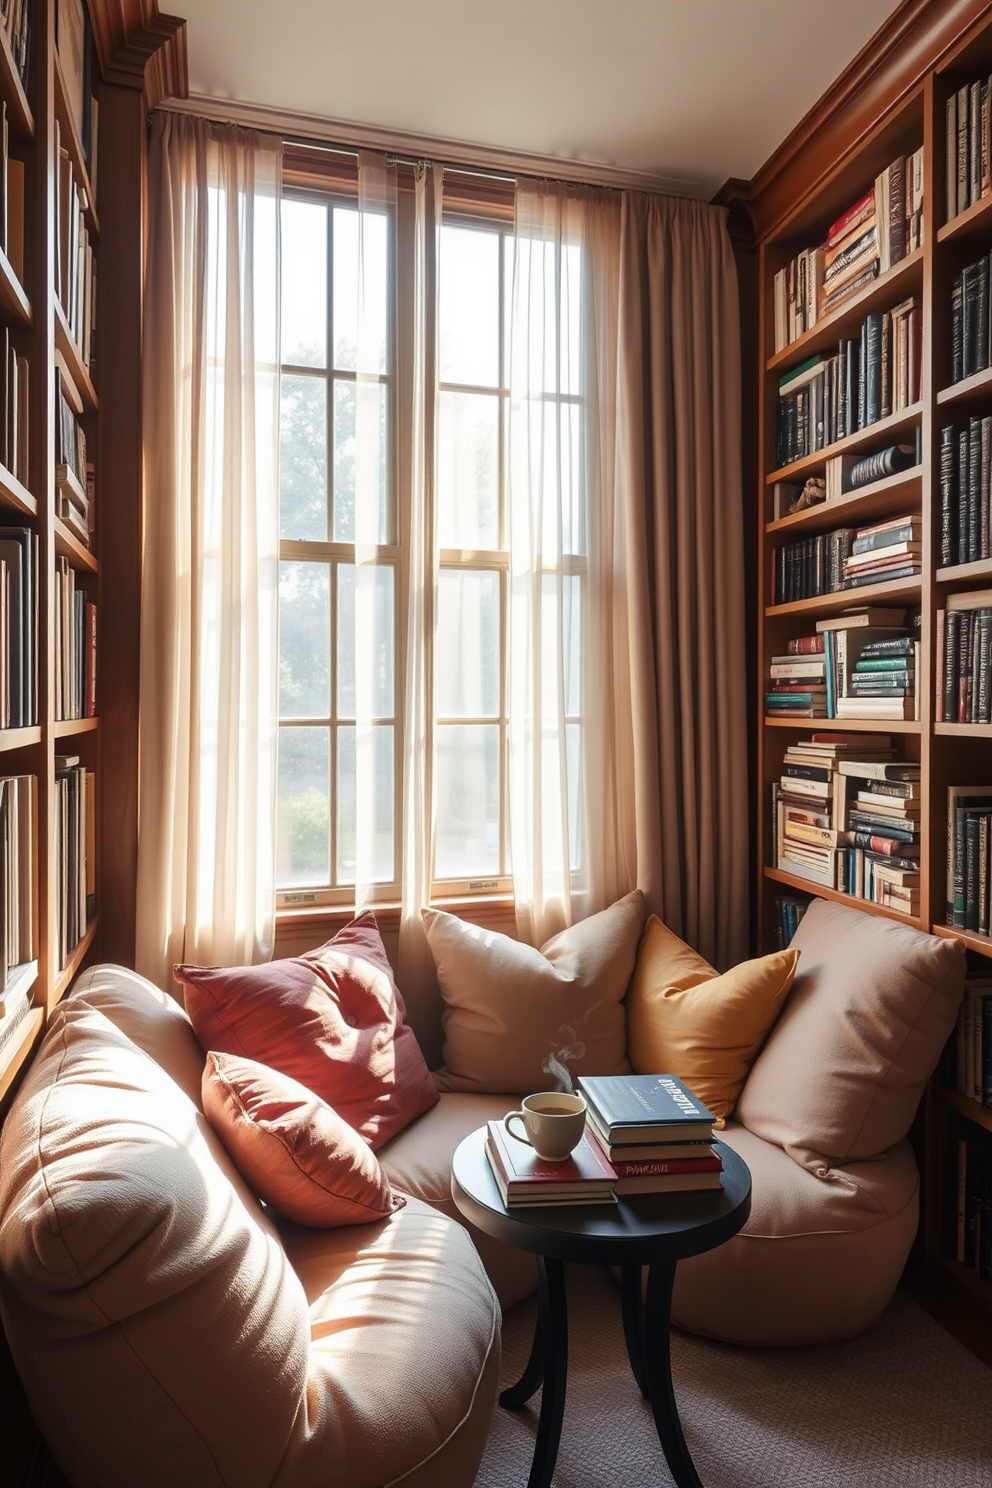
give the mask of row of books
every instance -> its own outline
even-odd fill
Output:
[[[908,156],[899,156],[881,173],[866,193],[830,225],[824,245],[803,250],[773,277],[775,352],[779,352],[858,291],[922,244],[923,174],[923,148]]]
[[[984,1131],[958,1141],[957,1202],[956,1206],[955,1259],[985,1281],[992,1281],[992,1139]]]
[[[55,664],[54,715],[57,721],[96,717],[96,606],[89,599],[85,589],[79,586],[77,572],[65,558],[57,557],[55,563]]]
[[[802,538],[774,548],[769,566],[771,605],[787,603],[920,574],[922,564],[922,531],[920,514],[910,512],[859,528],[843,528]]]
[[[946,922],[949,926],[990,935],[990,851],[992,847],[992,787],[953,786],[948,788]]]
[[[0,104],[0,246],[20,284],[24,284],[24,240],[25,172],[24,162],[9,154],[9,124],[7,103],[4,99]]]
[[[587,1105],[586,1129],[578,1146],[565,1162],[545,1162],[525,1145],[507,1136],[500,1122],[488,1122],[486,1153],[503,1200],[508,1208],[614,1202],[620,1196],[719,1189],[723,1162],[713,1145],[714,1116],[675,1074],[632,1075],[581,1077],[578,1084]]]
[[[2,385],[0,392],[0,461],[12,475],[26,487],[30,487],[29,472],[29,365],[26,357],[18,354],[9,329],[5,327],[2,332],[2,358],[0,362],[0,378]]]
[[[772,900],[772,931],[776,950],[782,950],[788,948],[811,901],[808,897],[792,895],[777,895]]]
[[[990,257],[987,253],[979,260],[968,265],[953,277],[951,288],[950,348],[950,380],[952,384],[988,368],[992,354],[992,335],[990,331]]]
[[[38,720],[38,675],[37,662],[39,537],[30,528],[0,528],[0,726],[12,728],[34,726]]]
[[[858,337],[840,340],[836,355],[813,355],[779,379],[777,411],[777,462],[780,467],[805,457],[920,401],[922,385],[922,308],[912,296],[886,312],[867,315]]]
[[[95,774],[81,766],[78,756],[56,756],[54,786],[55,835],[55,864],[57,899],[57,963],[62,968],[84,934],[88,918],[95,912],[95,886],[96,872],[95,849]]]
[[[987,974],[987,967],[969,967],[955,1028],[945,1052],[950,1058],[942,1062],[939,1074],[944,1083],[962,1096],[992,1108],[992,976]]]
[[[855,491],[862,490],[884,479],[917,468],[921,461],[920,430],[917,426],[913,443],[891,444],[865,454],[840,454],[826,458],[823,477],[811,476],[804,481],[776,481],[772,483],[772,518],[776,520],[821,501],[829,502]]]
[[[75,536],[86,546],[90,545],[93,526],[93,465],[88,462],[85,431],[67,394],[60,374],[56,381],[55,447],[56,515],[71,528]]]
[[[920,764],[895,758],[895,750],[887,736],[815,735],[786,749],[780,779],[772,784],[773,866],[814,883],[914,915],[919,909]]]
[[[970,562],[992,557],[992,503],[989,498],[992,487],[992,416],[972,416],[967,425],[957,430],[952,424],[941,429],[940,458],[940,487],[941,509],[940,564],[944,566]]]
[[[29,0],[0,0],[0,23],[7,34],[12,54],[22,85],[27,86],[31,39],[31,21]]]
[[[989,164],[989,78],[984,76],[968,84],[964,84],[948,98],[946,106],[946,218],[947,222],[992,192]]]
[[[75,179],[68,149],[60,144],[60,126],[55,120],[56,156],[59,163],[56,187],[56,247],[55,262],[56,294],[84,366],[89,369],[93,356],[96,303],[96,265],[85,216],[88,206],[87,192]]]
[[[34,858],[38,810],[37,778],[31,775],[0,777],[0,988],[6,994],[13,970],[34,961],[37,956],[37,888]],[[0,1001],[0,1019],[6,1016],[10,1009]]]
[[[992,589],[956,594],[948,598],[946,608],[938,611],[936,617],[936,653],[939,665],[943,663],[943,686],[935,688],[936,722],[992,723]]]
[[[817,620],[815,634],[791,638],[784,653],[771,657],[765,703],[767,716],[789,718],[916,718],[918,711],[919,645],[919,612],[914,612],[907,626],[905,610],[868,607]]]

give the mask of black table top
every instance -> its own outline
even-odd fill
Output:
[[[483,1232],[509,1245],[556,1259],[617,1265],[646,1264],[662,1260],[671,1262],[715,1248],[741,1230],[750,1213],[751,1181],[747,1165],[733,1149],[722,1143],[715,1144],[723,1160],[722,1190],[621,1196],[616,1204],[505,1208],[485,1152],[486,1128],[475,1130],[459,1144],[452,1162],[452,1196],[460,1212]]]

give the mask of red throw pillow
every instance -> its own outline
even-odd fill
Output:
[[[405,1022],[405,1011],[372,912],[364,912],[342,929],[330,942],[302,956],[248,967],[212,968],[178,965],[173,971],[185,989],[185,1005],[202,1048],[253,1059],[298,1081],[329,1104],[376,1149],[440,1099],[412,1030]]]
[[[299,1083],[256,1062],[220,1053],[208,1052],[201,1085],[204,1114],[252,1191],[290,1220],[306,1225],[326,1228],[368,1223],[387,1217],[406,1200],[392,1193],[386,1176],[364,1139],[324,1102]]]

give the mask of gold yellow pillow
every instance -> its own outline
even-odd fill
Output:
[[[626,1001],[629,1064],[636,1073],[676,1073],[717,1117],[719,1127],[731,1115],[751,1067],[777,1017],[793,983],[800,951],[790,949],[745,962],[721,975],[652,914],[647,921]]]

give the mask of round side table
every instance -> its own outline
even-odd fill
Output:
[[[486,1130],[482,1127],[460,1142],[452,1163],[452,1196],[460,1212],[481,1231],[509,1245],[537,1253],[539,1281],[538,1318],[530,1359],[519,1381],[499,1395],[503,1408],[518,1409],[543,1386],[540,1416],[528,1488],[548,1488],[554,1471],[563,1420],[567,1372],[567,1312],[563,1265],[565,1261],[618,1266],[621,1270],[621,1305],[626,1346],[635,1382],[650,1402],[661,1446],[678,1488],[702,1488],[683,1436],[672,1385],[670,1357],[670,1307],[676,1267],[680,1259],[714,1249],[742,1229],[750,1212],[751,1184],[748,1167],[733,1149],[717,1143],[724,1164],[721,1190],[626,1196],[613,1205],[564,1206],[506,1209],[485,1153]],[[646,1299],[642,1302],[642,1267],[649,1266]]]

